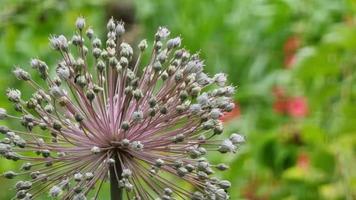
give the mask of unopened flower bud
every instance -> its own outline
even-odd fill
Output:
[[[18,67],[16,68],[15,68],[13,72],[15,76],[17,79],[27,81],[31,79],[31,77],[29,73]]]
[[[114,31],[116,26],[113,18],[110,18],[110,19],[107,24],[107,27],[108,31]]]
[[[120,49],[121,47],[120,55],[127,58],[131,58],[131,57],[133,54],[133,50],[131,46],[127,43],[123,42],[122,44],[121,42]]]
[[[223,189],[227,189],[231,187],[231,183],[230,182],[226,180],[223,180],[219,182],[218,185]]]
[[[85,173],[85,179],[88,180],[92,180],[92,179],[94,176],[94,174],[90,172],[86,172],[88,173]]]
[[[70,77],[70,73],[69,68],[65,66],[60,66],[62,67],[58,67],[56,71],[57,74],[59,78],[63,79],[61,80],[66,80]]]
[[[95,146],[91,148],[91,152],[94,154],[97,154],[101,152],[100,148],[96,146]]]
[[[89,101],[93,101],[95,97],[95,95],[94,91],[90,89],[90,91],[89,89],[86,93],[86,96]]]
[[[94,30],[92,28],[88,28],[86,32],[87,37],[90,39],[92,39],[94,36]]]
[[[182,177],[189,173],[187,169],[185,167],[181,167],[177,169],[177,174],[181,177]]]
[[[50,189],[49,193],[52,198],[56,198],[61,195],[63,191],[62,191],[61,187],[54,185],[56,186],[54,186]]]
[[[119,22],[116,27],[115,31],[117,36],[121,37],[125,32],[124,23],[123,22]]]
[[[98,60],[98,61],[96,66],[98,71],[101,72],[104,70],[106,65],[105,64],[102,60]]]
[[[75,23],[76,27],[80,30],[84,30],[83,29],[85,26],[85,19],[82,17],[78,17]]]
[[[50,93],[53,97],[57,99],[65,95],[64,91],[59,87],[58,86],[54,86],[50,88]]]
[[[32,168],[32,164],[30,163],[26,163],[22,165],[21,169],[27,171],[31,169]]]
[[[81,76],[77,76],[75,79],[75,83],[78,85],[82,88],[83,88],[87,85],[87,81],[84,75],[79,75]]]
[[[80,173],[76,173],[75,175],[74,173],[74,179],[77,183],[78,182],[82,181],[84,176]]]
[[[219,147],[218,151],[222,153],[226,153],[231,152],[235,153],[236,149],[236,147],[230,140],[226,139],[226,141],[225,139]]]
[[[154,117],[156,114],[156,109],[154,108],[149,108],[148,112],[149,114],[149,116]]]
[[[100,48],[102,44],[101,40],[99,38],[95,38],[92,43],[93,47],[98,48]]]
[[[222,73],[219,73],[215,75],[213,79],[214,79],[214,81],[217,85],[222,87],[223,86],[224,86],[227,80],[226,75]]]
[[[72,39],[71,40],[73,45],[78,46],[82,46],[84,42],[82,38],[80,37],[82,36],[77,35],[73,35]]]
[[[141,121],[143,119],[143,115],[142,111],[135,111],[134,113],[133,111],[132,118],[134,121]]]
[[[122,122],[121,127],[121,128],[126,131],[127,130],[131,127],[130,126],[129,122],[126,121]]]
[[[9,100],[10,101],[16,103],[20,101],[21,97],[21,92],[19,90],[15,89],[8,89],[6,94]]]
[[[169,76],[167,72],[165,70],[163,73],[162,71],[161,78],[163,81],[167,80]]]
[[[124,178],[130,178],[132,175],[132,173],[130,169],[123,169],[121,176]]]
[[[228,167],[230,166],[228,166],[224,164],[219,164],[215,167],[219,170],[224,171],[230,168]]]
[[[74,116],[76,121],[78,122],[82,122],[84,119],[84,118],[81,114],[77,113],[76,112],[75,116]]]
[[[2,120],[6,118],[7,117],[7,113],[5,109],[4,108],[0,108],[0,120]]]
[[[222,114],[219,109],[215,108],[211,110],[210,113],[210,117],[213,119],[219,119],[220,118]]]
[[[17,176],[17,173],[16,173],[12,171],[8,171],[3,174],[5,178],[10,179],[12,179]]]
[[[170,32],[166,27],[159,27],[158,31],[156,33],[155,37],[156,41],[163,40],[167,38],[169,36]]]
[[[138,45],[139,49],[142,51],[143,51],[147,48],[148,44],[147,43],[147,39],[146,41],[145,39],[141,41]]]
[[[229,140],[230,138],[230,140],[233,144],[237,144],[244,143],[245,141],[244,135],[243,137],[242,135],[235,133],[234,133],[230,136]]]
[[[171,39],[167,41],[167,48],[170,49],[176,48],[180,46],[181,44],[181,39],[180,37],[176,37],[176,38]]]
[[[199,104],[192,104],[190,107],[190,112],[191,110],[192,114],[198,114],[201,110],[201,105]]]

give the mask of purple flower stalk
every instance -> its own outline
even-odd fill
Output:
[[[107,25],[107,39],[104,45],[91,28],[86,28],[85,18],[79,17],[76,22],[76,32],[71,40],[62,35],[50,37],[50,45],[60,56],[55,72],[56,76],[50,76],[50,69],[44,61],[32,58],[30,64],[39,74],[45,84],[37,84],[28,72],[17,66],[14,70],[15,77],[29,84],[33,92],[32,96],[25,100],[18,89],[7,89],[7,96],[20,116],[9,115],[5,109],[0,108],[0,119],[17,119],[24,128],[10,129],[5,126],[0,126],[0,132],[5,135],[0,144],[0,156],[13,161],[23,160],[23,166],[17,171],[8,171],[1,175],[7,178],[22,178],[16,184],[16,199],[33,200],[45,192],[52,198],[83,200],[90,196],[97,199],[104,182],[109,181],[111,186],[111,196],[112,200],[129,199],[160,199],[225,200],[230,198],[227,192],[231,182],[213,177],[214,170],[225,170],[229,167],[224,164],[211,164],[204,156],[211,151],[223,153],[236,152],[237,147],[245,141],[243,136],[234,133],[226,140],[212,139],[223,132],[223,127],[220,117],[234,108],[231,98],[234,92],[234,87],[226,85],[226,76],[220,73],[211,78],[203,72],[204,63],[199,58],[198,54],[191,54],[186,50],[181,48],[181,37],[169,38],[170,32],[166,27],[160,27],[156,33],[151,52],[148,53],[148,43],[143,39],[138,45],[137,56],[130,45],[124,42],[123,35],[125,31],[124,24],[110,19]],[[179,185],[179,181],[174,181],[170,176],[185,182],[191,189]],[[142,57],[146,54],[150,55],[147,63],[143,63]],[[206,89],[208,85],[211,90]]]

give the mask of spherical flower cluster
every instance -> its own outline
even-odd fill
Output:
[[[4,172],[1,176],[11,179],[20,179],[15,186],[17,199],[35,199],[45,192],[52,198],[83,200],[89,196],[96,200],[104,182],[110,181],[112,199],[163,199],[224,200],[230,198],[227,192],[231,184],[226,180],[220,180],[213,176],[215,170],[227,170],[226,164],[212,164],[205,157],[208,152],[234,153],[245,138],[237,134],[233,134],[227,139],[212,139],[223,133],[223,127],[220,117],[226,112],[231,112],[235,108],[231,98],[234,92],[234,87],[226,85],[226,74],[217,74],[211,78],[203,72],[204,64],[197,54],[191,54],[181,47],[181,37],[169,38],[170,32],[166,27],[160,27],[155,36],[151,51],[146,40],[139,42],[135,56],[134,48],[124,41],[122,36],[125,31],[124,24],[110,19],[107,25],[107,40],[103,43],[86,24],[85,19],[81,17],[75,22],[76,31],[70,40],[64,35],[50,37],[50,44],[60,57],[57,66],[51,68],[43,61],[36,58],[31,60],[30,64],[43,80],[44,84],[36,83],[28,72],[19,67],[14,68],[16,78],[26,82],[34,93],[27,99],[23,98],[20,91],[16,89],[7,89],[7,98],[13,103],[18,115],[11,115],[4,109],[0,108],[0,119],[17,119],[24,128],[11,129],[5,126],[0,126],[0,131],[4,136],[0,143],[0,155],[6,159],[23,162],[22,169]],[[173,176],[192,186],[192,190],[180,186],[178,181],[173,181],[167,176]],[[142,58],[146,54],[150,54],[149,60],[145,64]],[[49,75],[52,68],[55,76]]]

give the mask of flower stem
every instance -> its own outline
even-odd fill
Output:
[[[122,173],[122,168],[117,154],[115,152],[115,156],[112,158],[115,160],[115,164],[110,167],[110,184],[111,200],[123,200],[123,197],[122,190],[119,186],[117,176],[119,179]]]

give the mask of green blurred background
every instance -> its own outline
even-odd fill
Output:
[[[356,2],[351,0],[157,0],[117,1],[77,0],[0,0],[0,93],[4,94],[7,87],[25,88],[27,86],[8,75],[15,64],[29,69],[29,60],[34,57],[38,57],[53,65],[59,57],[49,48],[48,39],[50,34],[73,34],[75,18],[80,15],[84,16],[98,34],[105,38],[105,25],[110,15],[127,23],[128,35],[127,40],[134,44],[141,38],[151,39],[157,27],[163,25],[169,27],[173,35],[180,35],[186,48],[192,51],[201,51],[201,56],[206,60],[207,70],[210,74],[222,71],[228,74],[230,82],[238,87],[235,99],[238,106],[233,112],[223,118],[226,128],[226,133],[237,132],[246,135],[247,141],[235,157],[210,156],[216,162],[227,162],[231,164],[231,170],[220,175],[231,181],[233,186],[230,191],[232,200],[243,199],[259,200],[278,199],[294,200],[315,199],[356,199],[356,36]],[[0,199],[11,199],[14,193],[12,183],[0,178]],[[0,171],[18,167],[19,163],[8,162],[1,158]],[[11,109],[11,105],[7,103],[5,94],[0,97],[0,107]]]

